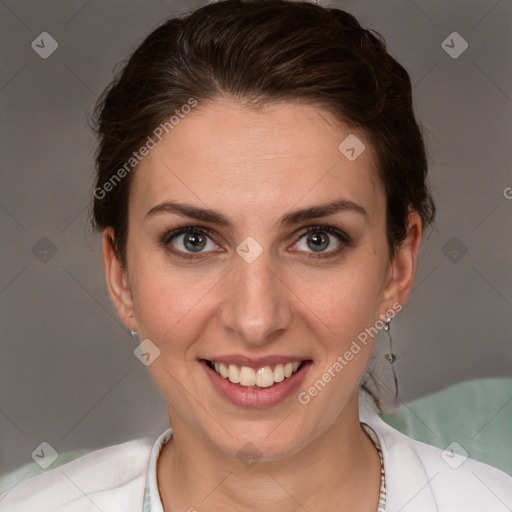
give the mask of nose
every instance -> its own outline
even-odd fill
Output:
[[[283,334],[290,325],[293,316],[290,302],[291,290],[286,286],[283,275],[279,275],[279,267],[272,264],[269,253],[263,252],[255,260],[250,263],[237,255],[234,262],[234,267],[225,280],[225,300],[222,305],[220,313],[220,319],[222,327],[241,340],[247,345],[256,346],[261,346],[271,342]]]

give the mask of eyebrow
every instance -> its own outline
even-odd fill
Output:
[[[344,199],[338,199],[325,204],[312,206],[287,213],[281,217],[279,223],[281,227],[290,226],[306,220],[325,217],[341,212],[346,211],[359,214],[364,217],[365,222],[369,222],[369,216],[367,211],[360,205],[352,201]],[[218,211],[214,210],[171,201],[166,201],[151,208],[146,214],[144,221],[156,215],[167,213],[176,214],[215,224],[226,227],[231,227],[235,223],[227,216]]]

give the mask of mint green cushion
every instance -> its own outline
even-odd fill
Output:
[[[461,445],[470,458],[486,463],[512,475],[512,378],[486,378],[472,380],[460,383],[400,406],[396,412],[383,415],[383,419],[392,426],[413,439],[444,449],[454,441]]]

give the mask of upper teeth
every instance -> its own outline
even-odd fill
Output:
[[[256,370],[246,366],[239,366],[232,364],[227,365],[223,363],[213,362],[214,367],[216,372],[233,383],[238,383],[244,386],[250,386],[269,387],[276,383],[281,382],[297,371],[301,363],[299,362],[291,362],[284,364],[279,363],[273,368],[267,365]]]

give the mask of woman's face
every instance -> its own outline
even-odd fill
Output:
[[[249,442],[265,457],[276,458],[295,453],[358,412],[354,407],[358,383],[370,359],[374,340],[370,335],[357,351],[352,343],[368,329],[406,299],[415,270],[415,251],[408,252],[407,246],[391,261],[385,234],[385,196],[374,167],[374,157],[365,136],[338,125],[330,115],[311,106],[283,103],[258,112],[226,99],[194,108],[143,160],[134,172],[130,195],[126,276],[110,250],[105,250],[110,291],[122,319],[131,328],[139,331],[140,340],[152,340],[146,349],[154,359],[148,367],[154,381],[167,400],[172,428],[184,428],[234,457]],[[232,380],[243,379],[245,387],[219,375],[205,361],[224,362]],[[295,374],[282,380],[287,363],[307,361]],[[165,204],[173,202],[190,209],[188,216]],[[169,234],[172,230],[190,227],[188,233]],[[260,385],[248,384],[265,367],[257,378]],[[416,224],[416,242],[422,229]],[[339,207],[320,211],[336,202]],[[334,362],[343,360],[342,369]],[[343,357],[350,350],[354,357]],[[316,385],[317,392],[307,392]]]

